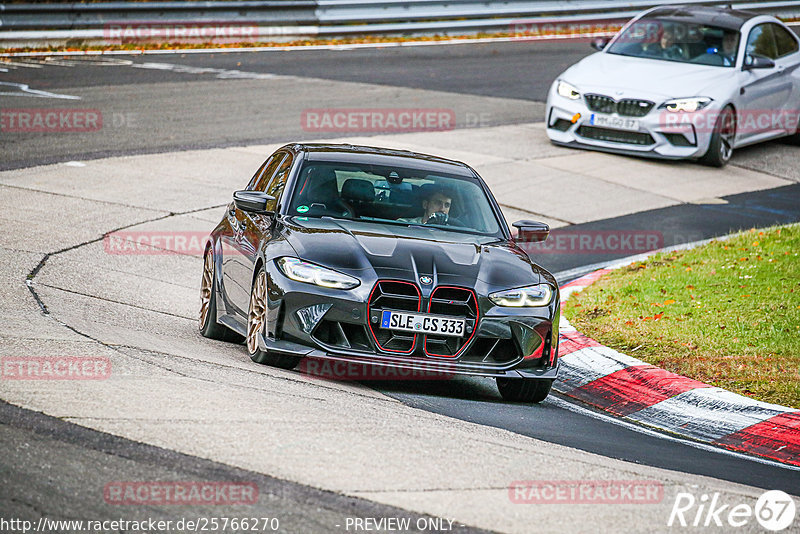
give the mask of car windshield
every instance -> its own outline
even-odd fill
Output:
[[[403,167],[335,162],[312,161],[306,163],[299,173],[288,214],[301,217],[332,217],[379,223],[401,224],[406,226],[423,225],[454,231],[501,237],[501,227],[488,197],[478,179]]]
[[[619,35],[608,49],[607,53],[633,57],[725,67],[733,67],[736,62],[739,40],[739,31],[701,24],[657,18],[643,18],[630,25]]]

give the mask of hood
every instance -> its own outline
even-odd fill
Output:
[[[285,219],[286,238],[301,259],[320,264],[362,278],[372,275],[376,277],[411,281],[418,284],[419,276],[426,275],[433,277],[432,287],[439,285],[455,285],[467,287],[483,286],[489,291],[535,284],[550,276],[542,268],[532,263],[526,254],[513,245],[493,237],[480,236],[427,228],[322,218],[303,219],[292,217]]]
[[[605,53],[596,53],[585,58],[565,71],[559,78],[576,86],[582,93],[596,92],[610,96],[618,100],[622,98],[642,98],[654,100],[657,105],[667,99],[695,96],[709,96],[714,98],[721,88],[730,86],[729,82],[736,74],[735,69],[643,58],[637,58]]]

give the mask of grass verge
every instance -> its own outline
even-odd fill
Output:
[[[613,271],[585,290],[571,297],[564,306],[565,316],[578,330],[608,346],[670,371],[764,401],[800,408],[800,242],[800,224],[744,232],[725,241],[715,241],[692,250],[662,253]]]

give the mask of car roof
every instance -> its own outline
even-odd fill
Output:
[[[754,12],[729,8],[705,6],[663,6],[652,10],[646,14],[646,18],[655,17],[666,19],[676,22],[701,24],[738,31],[748,20],[761,15]]]
[[[474,171],[465,163],[437,156],[409,151],[376,147],[346,144],[320,144],[298,143],[287,146],[297,151],[306,153],[305,158],[310,161],[329,161],[396,166],[401,167],[410,167],[433,172],[442,172],[464,176],[475,176]]]

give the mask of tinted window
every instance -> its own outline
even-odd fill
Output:
[[[777,59],[778,53],[772,28],[774,24],[761,24],[752,29],[747,42],[746,53],[760,55],[772,59]]]
[[[267,194],[273,196],[276,200],[267,203],[267,211],[276,211],[277,204],[280,198],[285,186],[293,160],[292,154],[288,154],[282,162],[270,180],[265,191]]]
[[[501,226],[484,189],[478,179],[441,173],[433,173],[415,168],[316,161],[305,164],[299,173],[288,214],[305,217],[336,217],[377,224],[426,225],[453,231],[489,235],[501,235]]]
[[[257,180],[251,182],[252,186],[247,189],[258,191],[266,191],[266,187],[270,182],[270,180],[282,162],[286,155],[285,151],[280,153],[274,154],[259,176]]]
[[[783,27],[772,23],[773,32],[775,39],[779,58],[792,53],[797,52],[800,46],[797,41],[789,31]]]
[[[612,54],[666,61],[702,64],[712,66],[733,67],[736,62],[739,39],[739,31],[709,25],[665,18],[652,17],[640,19],[629,26],[617,37],[607,51]]]

